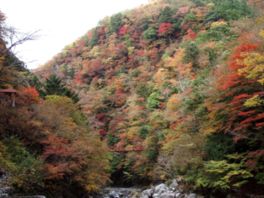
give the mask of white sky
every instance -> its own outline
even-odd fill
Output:
[[[7,17],[6,23],[10,26],[15,27],[18,31],[26,33],[40,30],[37,40],[29,41],[15,48],[15,51],[18,57],[27,64],[28,68],[33,69],[46,62],[59,52],[66,46],[85,34],[90,29],[96,26],[99,21],[105,17],[119,12],[139,6],[148,2],[148,0],[0,0],[0,9]]]

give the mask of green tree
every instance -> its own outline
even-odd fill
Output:
[[[122,24],[123,15],[121,13],[117,13],[119,14],[113,15],[110,19],[110,32],[117,32]]]
[[[194,65],[192,66],[197,66],[198,62],[199,51],[198,47],[195,42],[191,42],[189,43],[188,43],[185,49],[185,55],[183,59],[184,62],[187,63],[191,63]]]
[[[147,40],[155,40],[157,37],[157,32],[155,28],[151,27],[150,27],[145,31],[143,33],[143,38]]]
[[[71,91],[67,88],[65,86],[59,78],[55,75],[51,75],[46,81],[45,86],[46,94],[49,95],[57,95],[70,97],[74,102],[77,102],[79,100],[78,95]]]
[[[236,20],[242,17],[246,16],[250,16],[252,15],[252,11],[250,7],[248,5],[246,0],[220,0],[222,1],[217,0],[213,0],[214,5],[215,3],[214,7],[211,12],[210,11],[206,17],[207,22],[208,21],[215,21],[220,19],[229,20]]]
[[[169,22],[173,22],[172,16],[173,12],[171,8],[169,7],[165,7],[160,13],[158,21],[160,23]]]

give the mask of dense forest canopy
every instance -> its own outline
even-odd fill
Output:
[[[71,197],[75,196],[79,197],[88,192],[93,192],[98,190],[109,181],[108,151],[105,144],[100,140],[99,136],[91,132],[90,128],[84,116],[76,102],[79,98],[71,91],[57,78],[52,75],[43,86],[37,77],[26,69],[24,65],[6,45],[5,36],[4,14],[0,13],[0,49],[0,140],[0,167],[1,177],[6,174],[8,179],[6,185],[13,186],[15,193],[20,194],[26,193],[31,194],[42,192],[49,197]]]
[[[224,196],[229,193],[264,194],[264,46],[264,5],[262,1],[254,0],[156,0],[145,6],[105,18],[94,28],[68,46],[51,60],[32,73],[14,68],[9,60],[12,53],[1,54],[0,62],[1,70],[1,88],[13,87],[19,91],[17,106],[14,110],[2,104],[0,120],[1,150],[0,163],[4,171],[9,171],[12,176],[10,182],[20,190],[29,192],[33,189],[47,189],[51,196],[56,192],[61,193],[66,186],[71,193],[80,188],[82,193],[97,191],[111,180],[113,184],[120,185],[146,184],[180,177],[184,180],[186,188],[198,191],[203,194],[220,194]],[[30,183],[22,177],[29,169],[32,176]],[[25,164],[16,158],[17,153],[23,153]],[[16,82],[23,79],[24,85]],[[10,144],[17,145],[10,149]],[[1,42],[4,49],[3,37]]]

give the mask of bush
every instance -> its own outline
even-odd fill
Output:
[[[145,125],[141,127],[139,131],[139,136],[143,139],[145,139],[148,135],[151,128],[149,125]]]
[[[145,31],[143,33],[143,38],[146,40],[155,40],[157,37],[157,33],[156,29],[152,28],[154,27],[150,27]]]
[[[211,12],[210,11],[206,17],[206,21],[216,21],[220,19],[223,19],[228,21],[231,20],[236,20],[242,17],[249,16],[253,15],[252,14],[252,11],[250,7],[247,5],[247,1],[245,0],[220,0],[222,1],[217,0],[213,0],[213,1],[215,5]]]
[[[197,40],[198,43],[202,43],[210,41],[223,41],[225,42],[230,41],[235,38],[236,38],[236,36],[235,34],[231,32],[230,27],[227,25],[223,25],[225,26],[219,26],[210,28],[207,32],[203,33],[198,35]]]
[[[159,23],[172,22],[173,22],[173,21],[172,17],[173,13],[172,9],[169,7],[165,7],[160,13],[158,20]]]
[[[121,140],[119,138],[111,134],[108,134],[107,137],[107,141],[109,146],[112,146],[119,142]]]
[[[113,15],[110,19],[110,28],[109,26],[110,32],[114,33],[112,32],[117,32],[122,24],[123,15],[120,13],[119,14]]]
[[[197,65],[197,63],[199,54],[199,50],[196,44],[197,43],[191,42],[189,42],[186,47],[185,50],[185,56],[183,58],[184,63],[192,63],[194,67],[195,66]]]
[[[37,189],[43,185],[43,165],[42,161],[38,159],[33,155],[27,151],[25,147],[22,144],[17,138],[11,137],[12,138],[5,139],[1,145],[0,166],[11,175],[9,177],[11,185],[13,185],[17,191],[26,192],[31,192]]]
[[[150,109],[154,109],[159,107],[160,103],[160,93],[156,92],[153,92],[147,99],[147,107]]]
[[[195,21],[196,19],[196,15],[192,12],[189,13],[184,17],[184,21],[185,23],[191,21]]]
[[[218,134],[214,134],[208,137],[207,136],[206,142],[204,148],[204,150],[207,156],[205,157],[209,160],[223,160],[225,156],[226,155],[233,152],[234,150],[234,146],[233,142],[232,137],[229,136],[225,134],[220,133]]]
[[[92,32],[92,36],[90,42],[89,43],[91,47],[93,47],[98,44],[99,37],[97,33],[97,31],[95,28]]]
[[[152,86],[151,86],[144,84],[139,84],[136,89],[136,93],[141,97],[146,98],[151,94],[153,89]]]
[[[146,148],[144,152],[145,155],[149,161],[155,162],[158,156],[159,152],[159,146],[158,141],[159,141],[157,136],[154,134],[148,136],[144,143],[145,143]]]
[[[194,177],[191,173],[187,178],[187,181],[193,181],[195,184],[196,188],[201,189],[205,188],[217,192],[226,192],[239,188],[248,182],[250,178],[254,177],[253,176],[250,172],[246,170],[243,163],[242,162],[238,163],[231,163],[226,160],[223,160],[219,161],[209,161],[205,163],[203,168],[202,169],[197,171],[196,175]]]

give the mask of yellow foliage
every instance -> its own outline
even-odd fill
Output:
[[[168,67],[176,67],[180,65],[182,65],[183,58],[185,54],[185,50],[182,48],[180,48],[180,50],[179,48],[173,57],[169,57],[167,60],[166,58],[165,65],[163,66]]]
[[[139,127],[133,127],[129,128],[126,134],[127,135],[127,139],[131,141],[132,141],[138,138],[138,135]]]
[[[259,37],[260,35],[263,39],[264,37],[264,29],[262,29],[259,33]]]
[[[180,102],[178,94],[173,94],[169,99],[167,103],[167,109],[170,111],[176,111],[178,108],[180,104],[179,102]]]
[[[161,68],[155,73],[153,78],[156,83],[160,85],[163,83],[167,76],[166,70],[162,68]]]
[[[217,21],[212,23],[211,26],[211,28],[221,27],[222,26],[226,26],[227,24],[228,23],[222,20],[221,21]]]
[[[264,85],[264,55],[256,52],[255,53],[251,53],[246,56],[244,60],[244,64],[245,66],[241,69],[239,70],[239,74],[244,76],[249,79],[253,79],[257,80],[260,84]]]
[[[246,101],[244,104],[245,107],[255,107],[262,106],[264,104],[264,100],[259,97],[259,95],[256,95],[251,98],[247,100]]]

